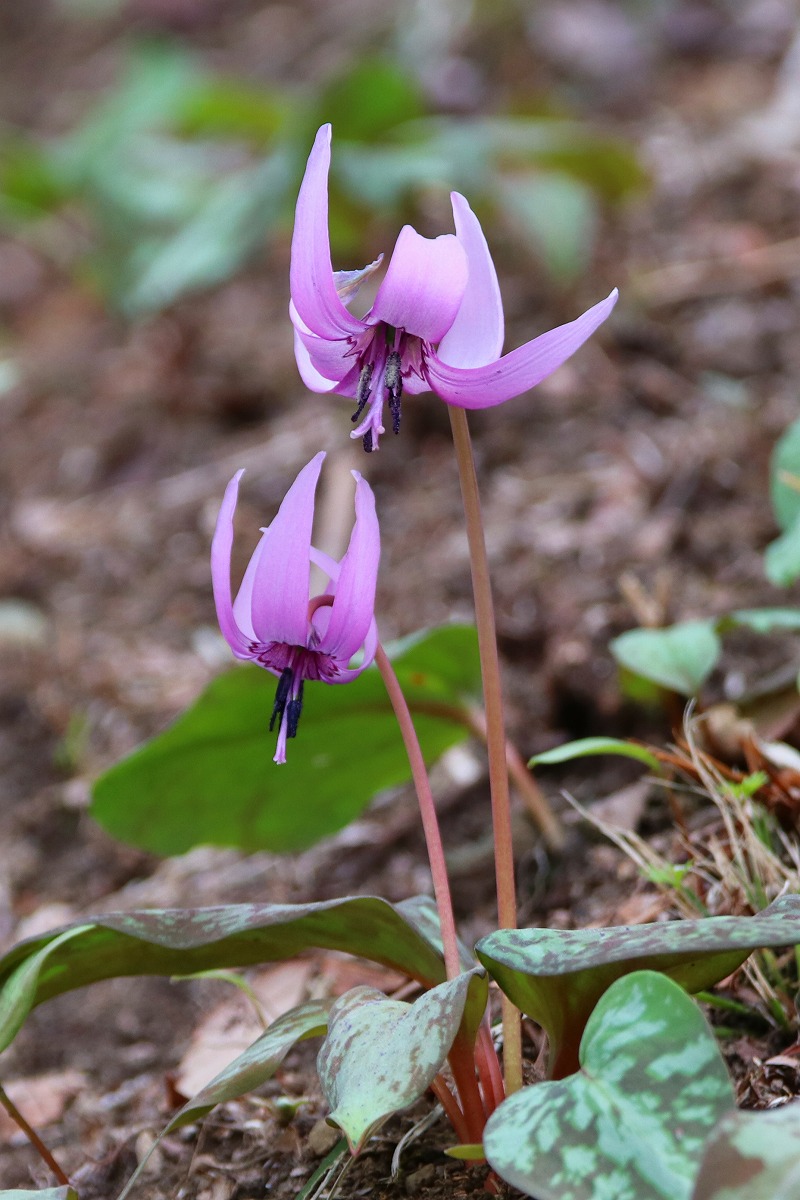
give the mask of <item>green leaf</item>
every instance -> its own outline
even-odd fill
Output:
[[[708,1141],[691,1200],[796,1200],[800,1193],[800,1102],[796,1101],[765,1112],[736,1111],[725,1116]]]
[[[720,626],[723,630],[729,626],[739,626],[751,629],[756,633],[767,634],[777,631],[795,631],[800,630],[800,608],[771,608],[736,610],[720,622]]]
[[[770,468],[770,483],[771,497],[776,518],[781,529],[787,531],[795,526],[800,516],[800,419],[789,426],[777,443],[773,452]]]
[[[78,1194],[72,1187],[66,1187],[51,1188],[35,1191],[18,1189],[6,1190],[0,1190],[0,1200],[79,1200]]]
[[[92,815],[114,837],[158,854],[178,854],[200,844],[233,846],[249,851],[296,852],[337,831],[360,814],[378,792],[409,780],[410,773],[402,740],[378,670],[370,668],[353,682],[336,688],[314,683],[307,687],[302,726],[284,766],[273,764],[274,738],[267,729],[275,691],[275,678],[256,666],[238,667],[214,681],[197,701],[174,725],[105,773],[95,784]],[[405,643],[391,657],[407,697],[425,758],[429,763],[469,735],[456,712],[481,687],[475,630],[469,626],[452,625],[433,630]]]
[[[266,147],[283,130],[292,110],[286,98],[279,92],[256,87],[235,79],[217,79],[200,81],[196,87],[183,97],[177,123],[179,131],[186,135],[244,138],[258,147]]]
[[[656,973],[643,970],[615,983],[604,995],[588,1023],[580,1048],[581,1071],[564,1080],[527,1087],[504,1102],[489,1120],[483,1137],[487,1160],[502,1178],[538,1200],[688,1200],[704,1143],[720,1119],[734,1108],[734,1092],[716,1041],[700,1010],[675,983]]]
[[[429,986],[445,979],[443,958],[417,928],[421,899],[412,903],[406,917],[403,904],[393,905],[377,897],[361,896],[303,905],[232,905],[200,909],[149,910],[105,914],[89,921],[19,943],[0,960],[0,1050],[9,1045],[31,1008],[49,998],[100,980],[122,976],[187,974],[211,968],[235,967],[287,959],[311,947],[345,951],[390,966]]]
[[[393,60],[371,55],[359,61],[343,75],[329,84],[320,97],[318,107],[321,122],[332,122],[337,140],[363,142],[377,140],[400,123],[421,116],[425,108],[423,94],[414,76],[404,70]]]
[[[696,694],[715,666],[721,651],[720,641],[712,621],[689,621],[661,629],[639,629],[626,632],[612,641],[611,650],[618,662],[627,669],[670,690],[689,696]]]
[[[496,186],[501,204],[513,223],[520,231],[555,279],[562,282],[571,282],[585,270],[591,258],[596,228],[596,206],[592,191],[587,185],[567,174],[553,171],[539,171],[498,177]]]
[[[653,770],[660,771],[659,759],[647,748],[638,744],[610,737],[589,737],[566,743],[534,756],[529,761],[529,766],[558,764],[583,757],[608,754],[632,758],[642,762]]]
[[[297,1042],[323,1033],[327,1027],[329,1002],[309,1001],[279,1016],[260,1037],[180,1109],[170,1121],[153,1144],[118,1198],[122,1200],[127,1196],[156,1147],[167,1134],[204,1116],[217,1105],[247,1094],[272,1078],[288,1052]]]
[[[761,913],[750,917],[719,917],[583,930],[522,929],[497,931],[480,940],[475,949],[478,958],[513,1002],[547,1030],[550,1046],[550,1074],[556,1078],[576,1069],[579,1040],[595,1005],[614,981],[640,968],[663,972],[690,992],[706,989],[735,970],[754,949],[798,944],[800,940],[800,895],[786,895],[777,900]]]
[[[800,517],[796,522],[788,527],[785,532],[767,546],[765,553],[765,572],[770,582],[777,586],[783,587],[788,586],[800,576]]]
[[[317,1062],[322,1088],[331,1108],[330,1120],[342,1129],[354,1154],[358,1152],[375,1128],[391,1114],[407,1107],[423,1095],[441,1068],[464,1021],[464,1036],[472,1043],[486,1005],[489,984],[481,968],[476,968],[428,991],[412,1004],[388,999],[382,992],[370,987],[356,987],[338,999],[330,1011],[328,1032]]]

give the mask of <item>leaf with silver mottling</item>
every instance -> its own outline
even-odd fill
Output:
[[[581,1071],[565,1079],[527,1087],[504,1102],[488,1121],[483,1141],[488,1160],[500,1177],[538,1200],[688,1200],[705,1141],[722,1117],[734,1108],[733,1089],[713,1034],[695,1003],[676,984],[657,972],[641,971],[617,981],[605,993],[587,1025],[580,1049]]]
[[[338,999],[329,1015],[329,1031],[318,1058],[318,1069],[324,1092],[331,1107],[330,1119],[342,1129],[356,1154],[376,1127],[388,1116],[408,1106],[424,1094],[444,1062],[459,1031],[472,1043],[486,1005],[488,985],[485,973],[478,967],[426,992],[413,1004],[392,1000],[371,987],[356,987]]]

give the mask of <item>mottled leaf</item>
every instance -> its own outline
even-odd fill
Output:
[[[576,1069],[579,1042],[589,1016],[603,993],[620,977],[643,968],[663,972],[689,991],[704,990],[734,971],[754,949],[800,943],[800,895],[786,895],[753,917],[719,917],[582,930],[519,929],[493,932],[476,945],[476,955],[514,1003],[546,1029],[550,1045],[550,1075],[558,1078]]]
[[[556,764],[583,757],[606,754],[634,758],[644,763],[653,770],[660,770],[659,759],[646,747],[636,743],[608,737],[589,737],[565,743],[532,757],[529,762],[529,766]]]
[[[297,1042],[324,1032],[327,1025],[329,1002],[309,1001],[279,1016],[258,1039],[203,1088],[178,1111],[155,1141],[118,1198],[122,1200],[128,1195],[151,1155],[163,1137],[174,1130],[198,1120],[218,1104],[241,1097],[259,1087],[273,1076],[288,1052]]]
[[[640,629],[628,631],[613,640],[610,647],[617,661],[627,669],[667,689],[689,696],[696,694],[715,666],[721,651],[721,644],[712,621],[688,621],[661,629]]]
[[[0,1050],[9,1045],[31,1007],[49,998],[99,980],[121,976],[186,974],[211,968],[234,967],[286,959],[312,946],[349,952],[397,969],[429,986],[445,978],[443,958],[415,926],[426,906],[413,903],[406,919],[402,904],[394,906],[377,897],[354,897],[304,905],[233,905],[201,909],[136,911],[104,914],[84,923],[19,943],[0,962]]]
[[[735,1106],[733,1089],[715,1039],[699,1009],[674,982],[657,973],[642,970],[614,983],[603,996],[587,1025],[580,1049],[580,1071],[566,1079],[527,1087],[504,1102],[487,1123],[484,1139],[487,1160],[502,1178],[538,1200],[689,1200],[703,1145],[719,1120]]]
[[[324,1092],[331,1107],[330,1119],[342,1129],[354,1153],[358,1152],[372,1131],[388,1116],[410,1105],[424,1093],[444,1063],[461,1026],[463,1035],[472,1043],[485,1008],[489,986],[484,972],[478,967],[430,990],[412,1004],[389,999],[381,992],[369,987],[357,987],[338,999],[330,1012],[328,1034],[319,1055],[318,1068]]]
[[[800,1195],[800,1102],[795,1102],[764,1112],[736,1111],[725,1116],[707,1144],[691,1200],[797,1200]]]
[[[240,666],[218,678],[171,727],[105,773],[95,784],[92,814],[107,831],[121,840],[159,854],[179,854],[199,844],[234,846],[250,851],[296,852],[337,831],[360,814],[378,792],[409,780],[410,770],[397,723],[377,669],[369,669],[353,682],[338,688],[315,683],[306,687],[303,718],[298,740],[290,748],[286,765],[274,765],[275,737],[267,731],[275,693],[275,678],[257,666]],[[390,656],[412,710],[423,753],[429,762],[470,735],[458,716],[458,707],[480,690],[480,672],[475,629],[469,626],[449,625],[403,641]]]

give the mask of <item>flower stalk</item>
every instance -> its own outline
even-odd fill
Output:
[[[454,979],[461,973],[461,966],[451,894],[439,824],[424,760],[409,709],[396,674],[382,646],[378,644],[375,656],[375,663],[379,670],[391,702],[403,739],[410,766],[419,804],[440,924],[447,978]]]
[[[448,406],[457,463],[467,530],[486,719],[486,737],[492,810],[498,914],[498,922],[501,929],[517,928],[517,913],[505,727],[494,610],[479,491],[466,412],[461,408]],[[509,1095],[522,1086],[521,1025],[519,1011],[503,994],[502,1009],[505,1091]]]

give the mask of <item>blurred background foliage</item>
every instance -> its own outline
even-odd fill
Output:
[[[522,4],[432,4],[424,20],[415,4],[401,6],[376,45],[357,47],[318,83],[310,76],[287,83],[268,83],[217,69],[213,55],[185,34],[211,5],[201,0],[193,7],[174,0],[140,0],[138,24],[117,0],[61,0],[64,19],[113,27],[119,17],[120,54],[114,78],[86,95],[82,111],[55,134],[26,130],[8,119],[0,125],[0,230],[28,243],[92,289],[115,310],[129,317],[160,311],[189,292],[225,282],[264,249],[275,235],[290,232],[295,198],[315,129],[326,120],[334,123],[335,145],[331,184],[331,237],[337,267],[354,266],[369,259],[376,232],[392,236],[404,219],[427,231],[426,199],[433,192],[464,191],[484,219],[491,220],[495,242],[505,231],[557,285],[568,285],[587,268],[593,252],[600,213],[643,186],[646,177],[631,147],[574,115],[534,79],[505,89],[502,106],[485,113],[468,59],[450,54],[439,26],[477,22],[489,45],[499,25],[509,35],[526,10]]]

